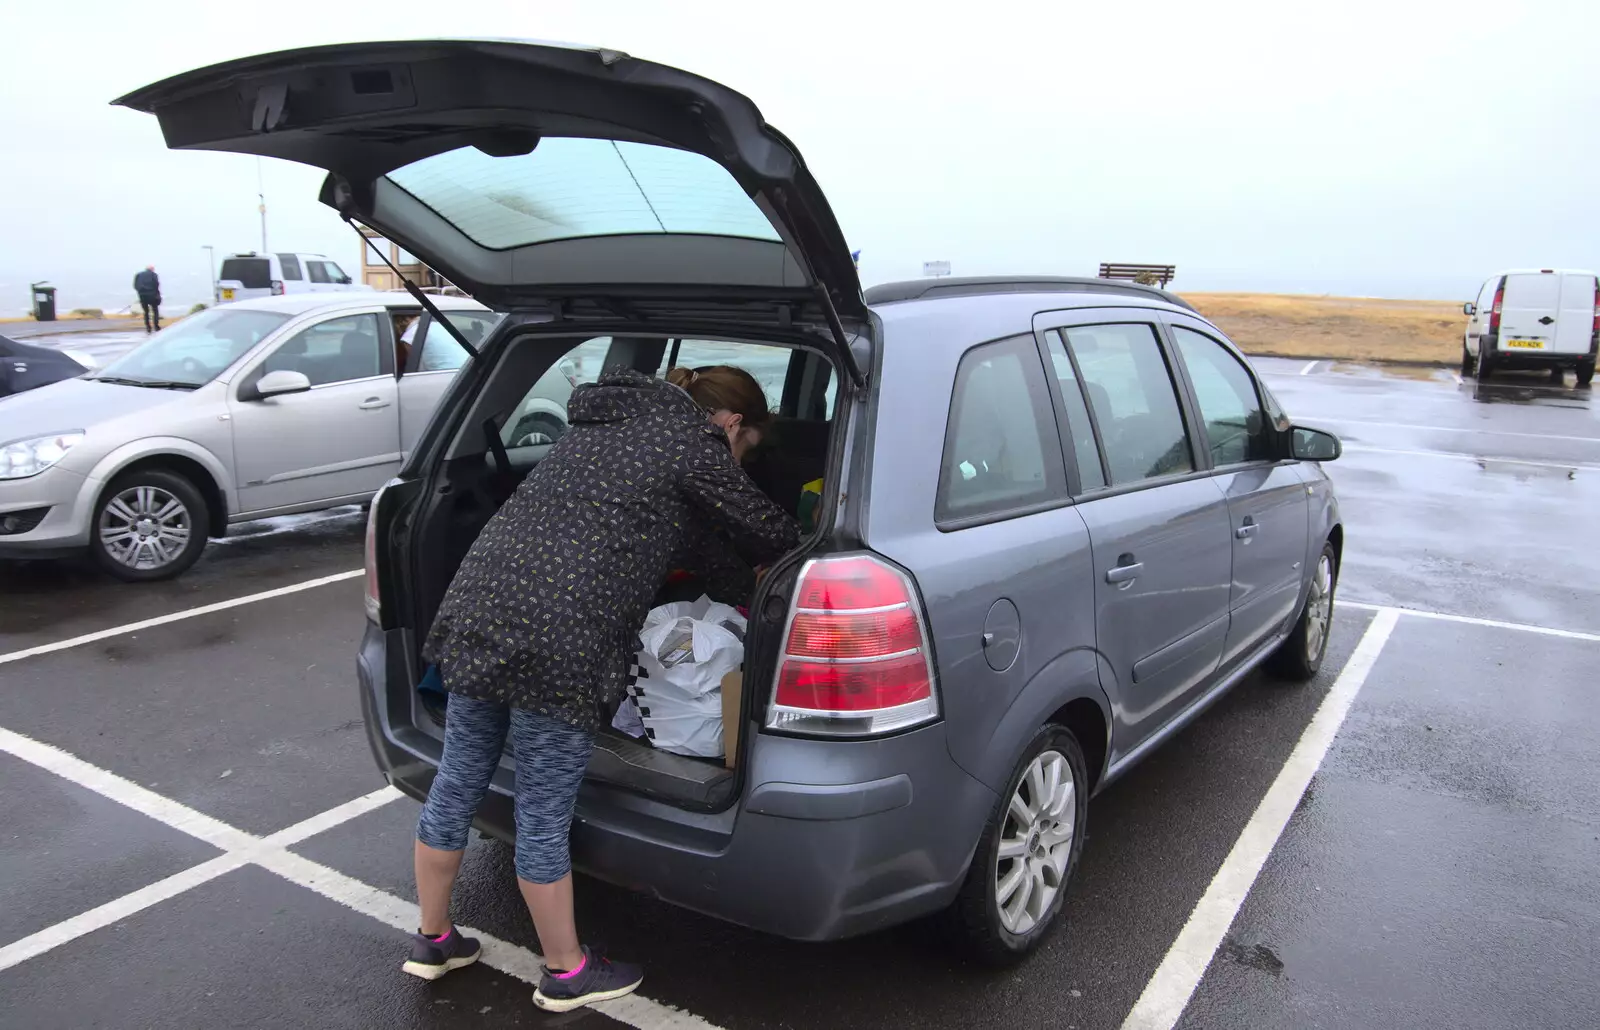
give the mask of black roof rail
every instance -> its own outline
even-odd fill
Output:
[[[937,277],[880,284],[864,290],[864,299],[868,305],[944,297],[1015,293],[1107,293],[1163,301],[1192,311],[1196,310],[1189,302],[1169,291],[1137,283],[1083,277],[1016,276],[988,277]]]

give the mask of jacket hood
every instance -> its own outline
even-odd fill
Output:
[[[574,425],[588,423],[614,423],[651,415],[676,415],[704,421],[704,414],[684,390],[674,385],[631,369],[618,369],[603,374],[595,383],[579,385],[573,392],[568,403],[569,422]]]

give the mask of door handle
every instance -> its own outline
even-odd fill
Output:
[[[389,406],[390,402],[379,397],[370,397],[357,406],[361,410],[374,410],[383,408]]]
[[[1236,530],[1236,537],[1239,539],[1248,539],[1254,536],[1258,531],[1260,527],[1251,516],[1246,516],[1242,523]]]
[[[1106,581],[1112,584],[1124,584],[1132,581],[1142,572],[1143,566],[1142,562],[1133,562],[1119,565],[1108,570],[1105,575]]]

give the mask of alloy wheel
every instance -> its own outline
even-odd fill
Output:
[[[1332,558],[1324,553],[1320,558],[1311,583],[1306,605],[1306,653],[1309,660],[1314,662],[1319,658],[1326,643],[1332,615],[1333,577]]]
[[[106,554],[119,564],[135,570],[152,570],[162,568],[179,558],[188,546],[193,530],[191,514],[184,502],[160,486],[140,485],[122,490],[105,505],[99,520],[99,539]]]
[[[1005,818],[994,871],[995,898],[1003,926],[1013,934],[1026,934],[1045,919],[1064,884],[1073,846],[1078,798],[1072,765],[1063,754],[1048,749],[1033,759],[1017,783]]]

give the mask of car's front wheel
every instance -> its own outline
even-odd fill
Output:
[[[181,475],[160,469],[140,470],[118,477],[101,497],[94,511],[90,551],[97,565],[112,576],[130,582],[160,580],[178,575],[194,564],[206,544],[208,516],[205,501],[193,484]]]
[[[1044,726],[1025,749],[984,831],[965,881],[948,915],[964,945],[980,960],[997,966],[1017,961],[1036,947],[1060,912],[1066,889],[1080,858],[1087,814],[1088,783],[1082,750],[1072,733],[1061,726]]]
[[[1282,678],[1300,682],[1309,681],[1319,673],[1325,655],[1331,627],[1338,572],[1337,558],[1333,544],[1330,540],[1325,545],[1314,567],[1303,608],[1294,628],[1269,660],[1271,671]]]

